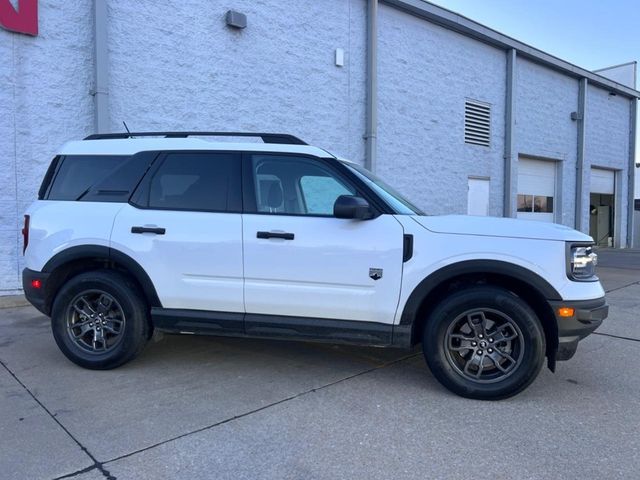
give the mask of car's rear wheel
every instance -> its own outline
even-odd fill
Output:
[[[147,342],[150,326],[146,305],[135,283],[121,273],[107,270],[82,273],[68,281],[60,290],[55,299],[52,310],[52,329],[55,340],[62,352],[73,362],[86,368],[95,369],[109,369],[117,367],[135,358],[142,350]]]
[[[494,400],[513,396],[528,387],[537,376],[543,364],[545,355],[545,341],[544,332],[534,311],[520,298],[505,289],[489,286],[477,286],[456,292],[443,300],[432,312],[424,329],[423,348],[426,360],[434,376],[447,388],[457,394],[468,398]]]

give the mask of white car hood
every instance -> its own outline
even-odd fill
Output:
[[[415,221],[430,231],[438,233],[519,238],[566,241],[583,241],[588,242],[592,241],[592,237],[564,225],[527,220],[521,220],[509,218],[456,215],[448,215],[444,216],[411,216]]]

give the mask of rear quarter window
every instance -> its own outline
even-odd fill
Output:
[[[53,178],[47,197],[48,200],[76,200],[88,191],[93,185],[102,180],[112,171],[122,164],[129,156],[93,155],[70,155],[59,158],[57,169]]]

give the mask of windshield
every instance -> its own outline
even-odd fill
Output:
[[[396,214],[409,215],[424,215],[424,213],[395,190],[369,171],[357,165],[347,162],[343,162],[345,166],[351,170],[355,175],[363,181],[380,196],[381,196],[388,205],[392,207]]]

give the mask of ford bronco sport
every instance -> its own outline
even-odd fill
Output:
[[[36,308],[51,318],[53,335],[61,351],[74,363],[90,369],[111,369],[136,358],[155,330],[174,333],[288,339],[409,348],[421,343],[430,370],[445,387],[464,397],[495,400],[515,395],[532,383],[546,359],[549,368],[573,355],[579,341],[598,327],[609,311],[595,271],[597,260],[591,237],[565,226],[502,218],[455,216],[428,216],[367,170],[289,135],[204,132],[149,132],[145,133],[95,135],[65,144],[51,163],[36,200],[26,212],[23,234],[26,265],[23,276],[24,294]],[[237,137],[261,137],[262,142],[237,142]],[[235,142],[206,140],[224,135],[236,137]]]

